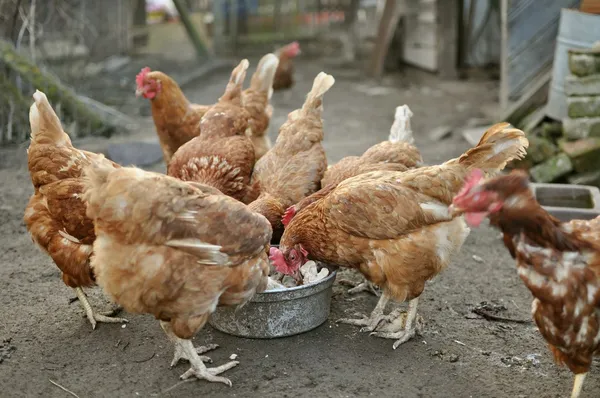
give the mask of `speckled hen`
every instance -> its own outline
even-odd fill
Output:
[[[584,379],[591,366],[593,357],[600,353],[600,217],[590,220],[573,220],[564,224],[546,212],[535,199],[528,185],[528,177],[524,172],[516,171],[508,175],[485,180],[482,172],[474,171],[467,180],[464,187],[454,200],[453,214],[465,213],[465,218],[470,225],[477,226],[488,216],[491,224],[502,231],[505,245],[517,262],[517,272],[534,297],[532,308],[533,317],[541,334],[547,341],[557,363],[565,365],[576,375],[571,397],[576,398],[580,395]]]
[[[251,175],[255,161],[255,151],[248,132],[250,115],[243,107],[242,98],[242,87],[249,64],[248,60],[242,60],[238,66],[232,71],[231,77],[223,95],[216,104],[209,109],[203,117],[200,123],[201,134],[180,147],[174,155],[169,164],[167,174],[185,181],[192,181],[209,185],[238,200],[248,203],[255,198],[249,185]]]

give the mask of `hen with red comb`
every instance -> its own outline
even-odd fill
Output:
[[[146,99],[150,100],[152,115],[163,154],[164,160],[167,165],[178,148],[200,134],[199,122],[210,106],[192,104],[188,101],[180,87],[171,77],[160,71],[153,71],[148,67],[144,67],[136,76],[136,96],[141,96]]]

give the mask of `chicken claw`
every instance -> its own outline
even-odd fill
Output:
[[[393,321],[370,334],[372,336],[389,339],[398,339],[393,345],[393,349],[397,349],[402,344],[408,341],[421,331],[423,323],[422,318],[417,313],[418,297],[410,301],[408,312],[398,314]],[[395,313],[395,310],[390,316]]]
[[[218,367],[211,368],[207,368],[202,361],[198,361],[197,364],[193,364],[190,369],[180,376],[180,379],[185,380],[193,376],[197,377],[198,379],[202,379],[206,380],[210,382],[218,382],[223,383],[231,387],[232,383],[228,378],[222,377],[217,375],[226,371],[238,365],[240,361],[231,361],[225,364]]]
[[[178,364],[180,360],[185,360],[190,361],[190,359],[186,356],[185,352],[180,344],[175,344],[175,350],[174,357],[171,363],[170,367],[172,368]],[[202,354],[209,351],[214,350],[220,346],[217,344],[208,344],[210,345],[195,347],[196,354]],[[210,357],[206,356],[199,355],[198,359],[199,358],[202,362],[213,363],[212,359]]]
[[[385,306],[386,306],[389,300],[389,296],[385,292],[380,298],[376,306],[369,317],[362,315],[362,317],[357,319],[352,319],[346,318],[340,319],[336,322],[358,326],[363,326],[360,331],[363,332],[371,332],[377,329],[381,322],[389,320],[389,316],[384,315]]]
[[[350,286],[353,287],[346,292],[351,295],[362,292],[370,293],[380,298],[380,293],[376,286],[369,281],[365,280],[361,283],[356,283],[350,280],[346,279],[342,279],[338,281],[342,285]]]
[[[106,313],[99,313],[94,311],[82,288],[79,287],[74,289],[79,300],[93,329],[95,329],[97,322],[110,323],[127,323],[128,319],[109,316],[115,313],[115,309]]]

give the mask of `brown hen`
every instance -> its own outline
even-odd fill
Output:
[[[250,197],[252,191],[249,186],[250,178],[255,161],[255,155],[254,148],[248,134],[250,114],[243,108],[241,96],[243,84],[249,64],[247,60],[243,60],[233,71],[225,92],[218,102],[207,111],[200,123],[201,134],[180,147],[174,155],[168,167],[168,175],[187,181],[194,181],[216,188],[226,195],[230,196],[245,203],[249,203],[256,196]]]
[[[458,158],[437,166],[424,167],[403,172],[380,171],[363,174],[343,181],[328,195],[305,208],[295,216],[285,230],[280,243],[280,250],[271,247],[272,259],[278,271],[294,272],[309,259],[357,269],[370,281],[382,288],[383,294],[369,318],[340,320],[345,323],[362,326],[364,331],[374,331],[374,336],[395,339],[394,348],[413,337],[417,329],[417,304],[426,282],[447,267],[454,255],[458,253],[469,231],[462,217],[452,217],[447,210],[470,169],[482,168],[491,173],[503,169],[508,161],[524,156],[528,142],[521,130],[508,128],[508,124],[498,124],[488,130],[477,145]],[[405,319],[394,311],[390,316],[383,316],[386,304],[391,299],[400,302],[409,301],[408,313]]]
[[[250,138],[254,146],[256,159],[260,159],[271,147],[271,142],[267,134],[271,117],[273,113],[273,106],[269,103],[273,92],[272,86],[274,76],[279,60],[274,54],[267,54],[260,60],[256,70],[251,79],[251,83],[249,88],[243,91],[242,96],[244,107],[250,114],[249,126]]]
[[[151,314],[160,321],[161,326],[176,347],[172,367],[181,359],[189,360],[191,368],[180,377],[186,379],[193,376],[213,382],[221,382],[231,386],[230,380],[217,375],[239,364],[235,361],[208,370],[202,362],[210,359],[197,355],[217,346],[194,348],[191,339],[205,324],[218,305],[242,305],[267,286],[269,268],[267,251],[272,229],[265,218],[248,210],[247,206],[222,194],[214,188],[196,183],[188,183],[160,174],[147,172],[134,168],[116,168],[103,164],[94,164],[86,170],[84,199],[88,202],[87,215],[94,220],[97,238],[94,244],[95,255],[92,260],[99,285],[117,302],[130,312]]]
[[[590,220],[575,220],[563,223],[546,212],[535,199],[528,185],[528,176],[520,171],[515,171],[509,175],[484,180],[482,172],[474,172],[467,181],[464,188],[454,199],[454,214],[464,213],[468,224],[478,226],[485,217],[489,217],[490,224],[498,228],[503,232],[505,244],[511,254],[517,261],[517,272],[534,297],[532,308],[533,317],[541,334],[548,343],[558,364],[565,364],[576,376],[571,397],[579,397],[585,377],[591,366],[594,355],[600,354],[600,217]]]
[[[288,115],[288,119],[281,127],[274,147],[256,163],[252,177],[252,185],[260,188],[260,197],[248,205],[251,209],[263,215],[268,219],[272,226],[274,243],[277,243],[283,232],[282,216],[288,207],[317,191],[327,166],[326,154],[322,146],[322,141],[324,137],[323,130],[322,112],[323,96],[333,85],[335,81],[332,76],[321,72],[315,79],[311,90],[308,94],[305,102],[301,109],[295,110]]]
[[[34,191],[25,210],[24,219],[28,231],[33,239],[52,259],[61,271],[63,282],[74,290],[94,330],[97,322],[119,323],[127,320],[120,318],[114,318],[94,311],[91,306],[82,288],[95,286],[95,275],[90,265],[90,258],[93,252],[92,245],[96,237],[93,223],[86,215],[86,206],[81,197],[83,187],[82,176],[82,169],[93,161],[118,166],[101,155],[76,149],[72,144],[68,135],[63,131],[60,120],[49,103],[44,93],[36,91],[33,96],[35,103],[30,107],[31,141],[28,150],[28,165]]]
[[[177,83],[172,78],[160,71],[152,71],[146,66],[136,77],[137,88],[136,94],[150,100],[153,118],[165,162],[168,165],[173,155],[179,147],[200,134],[199,122],[204,115],[212,105],[199,105],[190,103]]]

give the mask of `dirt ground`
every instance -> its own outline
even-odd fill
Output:
[[[196,344],[217,343],[222,347],[210,354],[216,365],[224,362],[234,352],[242,363],[225,374],[233,381],[233,388],[201,381],[179,383],[178,376],[188,369],[187,363],[168,369],[173,351],[158,324],[151,316],[124,315],[131,321],[127,326],[100,324],[93,332],[78,303],[68,304],[74,293],[62,283],[57,267],[31,243],[21,217],[32,189],[26,165],[25,146],[0,150],[0,350],[0,397],[69,397],[67,393],[50,383],[50,379],[81,397],[196,397],[285,397],[292,396],[347,397],[379,396],[399,397],[568,397],[573,379],[568,369],[558,369],[533,323],[492,322],[475,316],[470,309],[484,301],[503,306],[500,316],[529,321],[531,297],[515,272],[514,263],[501,243],[498,232],[486,226],[471,233],[460,254],[450,267],[425,288],[419,309],[426,322],[423,334],[393,351],[392,341],[368,336],[352,326],[335,324],[336,318],[372,310],[377,298],[364,293],[351,298],[336,284],[329,320],[317,329],[298,336],[272,340],[254,340],[231,337],[207,326],[195,337]],[[272,138],[290,110],[300,105],[315,75],[322,69],[332,73],[338,81],[325,99],[325,146],[331,162],[356,154],[387,137],[395,106],[407,103],[414,113],[412,130],[427,163],[437,163],[458,155],[468,147],[458,133],[441,142],[431,142],[427,132],[440,125],[461,126],[470,118],[482,116],[479,109],[492,104],[497,94],[495,82],[444,82],[423,73],[409,71],[384,79],[386,89],[374,96],[364,93],[376,85],[362,81],[357,70],[328,67],[316,61],[298,65],[298,83],[289,103],[276,94]],[[191,101],[210,104],[219,96],[228,76],[220,74],[185,90]],[[598,396],[600,380],[593,370],[584,387],[584,397]],[[146,121],[148,128],[133,137],[116,137],[112,141],[155,140],[153,127]],[[80,148],[101,151],[108,143],[97,138],[75,141]],[[110,306],[100,289],[89,289],[91,303],[99,309]]]

